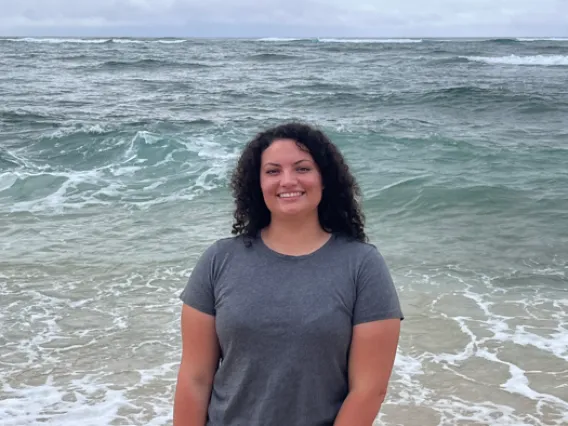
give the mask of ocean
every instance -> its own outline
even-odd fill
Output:
[[[172,401],[180,354],[179,295],[199,254],[216,239],[230,235],[233,207],[227,179],[243,146],[261,129],[289,120],[304,120],[321,127],[342,150],[362,188],[368,233],[388,262],[406,314],[391,384],[376,425],[567,425],[568,416],[568,39],[94,39],[0,38],[0,421],[1,425],[171,425]]]

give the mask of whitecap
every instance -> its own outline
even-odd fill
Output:
[[[9,41],[21,42],[38,43],[44,43],[55,44],[70,43],[93,44],[100,44],[104,43],[109,42],[109,39],[92,39],[70,38],[38,38],[28,37],[26,38],[17,38],[3,39]]]
[[[518,41],[526,42],[541,41],[560,41],[558,42],[568,41],[568,38],[559,38],[552,37],[548,38],[517,38]]]
[[[420,43],[424,40],[420,39],[410,39],[406,38],[402,39],[354,39],[332,38],[322,38],[317,40],[321,42],[332,43]]]
[[[18,180],[18,176],[16,174],[9,172],[1,174],[0,175],[0,192],[1,192],[8,189],[12,187],[14,183]]]
[[[489,64],[520,65],[529,65],[552,66],[568,66],[568,55],[535,55],[521,56],[512,54],[507,56],[492,57],[478,56],[460,56],[460,58],[464,58],[476,62],[481,62]]]

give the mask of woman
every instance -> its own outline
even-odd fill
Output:
[[[305,124],[289,123],[261,132],[244,149],[232,178],[232,187],[236,205],[233,237],[221,239],[208,248],[197,263],[182,294],[182,353],[174,404],[174,426],[371,426],[384,400],[396,353],[402,316],[397,294],[387,267],[376,247],[366,242],[362,213],[357,200],[359,189],[340,153],[322,132]]]

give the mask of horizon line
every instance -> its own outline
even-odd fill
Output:
[[[517,36],[505,35],[465,36],[400,36],[345,36],[329,35],[307,36],[296,36],[292,35],[280,36],[263,35],[239,36],[201,36],[197,35],[187,36],[170,36],[166,35],[162,36],[135,36],[104,34],[96,35],[81,35],[77,34],[59,35],[51,35],[47,34],[43,35],[0,35],[0,39],[13,38],[55,38],[59,39],[70,38],[93,39],[101,38],[132,39],[176,39],[180,40],[203,39],[289,39],[305,40],[326,38],[343,39],[366,39],[370,40],[375,39],[412,39],[416,40],[421,39],[490,39],[507,39],[530,38],[538,39],[565,38],[568,40],[568,35],[548,35],[544,36],[528,35]]]

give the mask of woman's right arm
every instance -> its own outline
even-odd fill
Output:
[[[174,400],[173,419],[173,426],[205,426],[213,381],[214,375],[218,365],[220,352],[215,327],[215,317],[199,311],[183,303],[181,318],[182,354]]]

